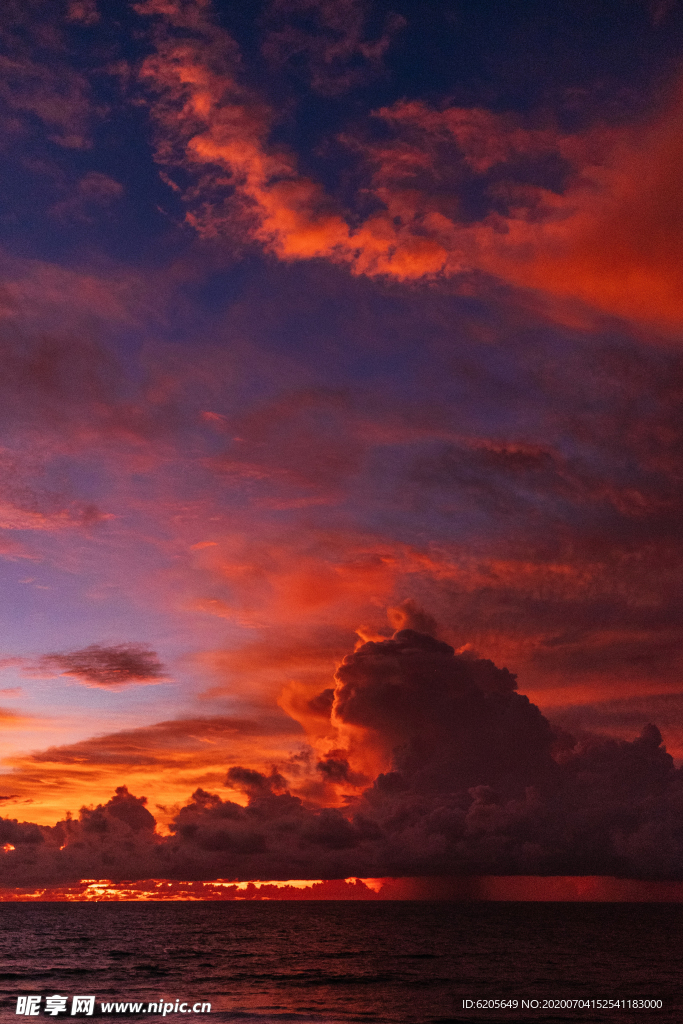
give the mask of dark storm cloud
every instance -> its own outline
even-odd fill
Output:
[[[42,667],[70,676],[87,685],[104,688],[116,688],[134,683],[156,683],[165,679],[163,667],[154,651],[141,644],[124,644],[106,647],[95,644],[81,650],[46,655],[41,661]]]
[[[371,731],[366,743],[394,751],[394,764],[422,790],[463,790],[479,784],[499,785],[506,791],[537,783],[548,784],[556,767],[551,757],[552,736],[547,722],[527,698],[515,692],[515,677],[505,669],[498,669],[488,660],[454,656],[453,647],[413,630],[401,630],[390,640],[365,643],[357,652],[348,656],[338,670],[333,715],[339,722]]]
[[[78,821],[66,820],[51,828],[2,819],[0,837],[8,846],[1,856],[5,885],[55,884],[80,878],[273,879],[478,874],[601,874],[656,878],[683,878],[683,776],[664,749],[659,729],[649,722],[633,742],[586,734],[580,741],[552,728],[536,708],[514,690],[512,676],[485,660],[455,655],[451,647],[424,634],[403,629],[390,640],[369,642],[346,658],[338,673],[333,714],[342,723],[365,728],[370,746],[380,737],[394,744],[393,765],[345,809],[312,807],[290,792],[285,774],[273,768],[269,775],[244,766],[230,768],[225,783],[249,798],[246,807],[199,788],[171,821],[169,836],[158,835],[144,801],[120,786],[109,803],[81,810]],[[336,782],[346,780],[348,763],[344,750],[334,750],[316,767]]]
[[[103,877],[108,871],[121,877],[157,866],[155,856],[154,819],[145,807],[146,799],[133,797],[124,786],[117,788],[115,795],[107,804],[81,809],[78,820],[65,819],[53,827],[39,827],[8,820],[0,820],[0,840],[14,847],[3,854],[3,876],[9,885],[17,885],[28,879],[30,883],[44,877],[50,885],[66,878],[93,877],[93,871]]]
[[[115,794],[104,807],[100,805],[94,809],[83,808],[80,815],[80,819],[84,832],[88,833],[107,832],[108,819],[115,819],[124,823],[134,832],[142,830],[154,831],[155,825],[155,819],[145,807],[146,801],[145,797],[137,798],[130,795],[126,787],[117,787]]]
[[[318,761],[316,767],[326,780],[333,783],[347,783],[353,787],[369,780],[352,771],[346,751],[342,749],[334,749],[327,752],[325,758]]]

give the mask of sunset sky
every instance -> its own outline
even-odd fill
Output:
[[[93,878],[326,878],[475,874],[615,874],[652,879],[683,878],[682,477],[683,425],[683,6],[675,0],[608,0],[508,3],[501,0],[5,0],[0,11],[0,424],[1,719],[0,880],[15,886]]]

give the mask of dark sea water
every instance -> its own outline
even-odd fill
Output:
[[[351,1024],[430,1024],[474,1020],[618,1022],[653,1021],[683,1024],[683,906],[671,904],[348,902],[153,902],[147,903],[5,903],[0,905],[0,1020],[88,1020],[83,1014],[71,1015],[73,995],[96,995],[94,1018],[112,1020],[220,1021],[247,1024]],[[663,1008],[542,1008],[543,999],[619,1000],[662,999]],[[152,1011],[103,1012],[100,1004],[113,1001],[172,1004],[164,1019]],[[463,999],[518,999],[518,1009],[463,1009]],[[40,994],[39,1016],[16,1016],[17,995]],[[67,1012],[45,1016],[45,996],[68,996]],[[211,1002],[211,1014],[175,1012],[176,999],[190,1008],[200,1001]],[[521,1009],[521,999],[540,1001],[540,1007]]]

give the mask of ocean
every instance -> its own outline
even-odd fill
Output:
[[[2,1021],[86,1019],[239,1022],[243,1024],[445,1024],[450,1021],[619,1022],[683,1022],[683,906],[676,904],[232,901],[226,902],[72,903],[3,903],[0,907],[0,1002]]]

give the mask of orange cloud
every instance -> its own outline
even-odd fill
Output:
[[[23,728],[28,723],[32,722],[31,717],[22,715],[9,709],[0,707],[0,722],[3,728]],[[11,689],[3,691],[6,695],[12,695]]]
[[[647,566],[616,533],[625,515],[644,529],[660,513],[651,501],[645,508],[616,495],[603,481],[584,480],[559,462],[560,498],[586,505],[590,518],[606,507],[614,524],[612,543],[607,546],[603,532],[580,537],[571,534],[551,546],[532,536],[519,517],[499,541],[409,545],[370,535],[317,530],[262,533],[257,543],[245,535],[217,535],[212,545],[193,553],[204,574],[201,597],[195,592],[189,602],[198,610],[251,627],[254,637],[227,650],[205,653],[200,664],[215,680],[207,692],[255,700],[261,708],[276,700],[305,727],[315,745],[318,737],[334,738],[307,703],[331,684],[333,672],[359,632],[366,640],[388,635],[386,608],[390,608],[392,628],[427,623],[457,649],[471,648],[519,672],[526,688],[544,706],[552,689],[552,704],[569,702],[574,688],[648,685],[655,693],[675,684],[680,665],[677,629],[660,621],[662,579],[675,588],[676,570],[652,548]],[[528,446],[482,445],[470,445],[488,473],[497,466],[530,487],[529,473],[543,472],[539,493],[550,493],[546,472],[557,473],[556,457]],[[606,623],[606,608],[615,609]]]
[[[188,222],[205,238],[235,233],[236,228],[284,261],[323,258],[349,266],[353,274],[385,275],[401,281],[481,271],[523,288],[586,304],[608,314],[653,324],[664,330],[679,326],[683,318],[680,229],[682,210],[677,182],[682,153],[678,130],[683,100],[678,93],[664,112],[639,125],[620,128],[598,125],[573,136],[553,127],[532,127],[517,117],[500,115],[478,108],[433,108],[420,101],[402,102],[376,112],[394,135],[382,144],[344,137],[361,156],[371,174],[366,188],[383,207],[353,226],[320,184],[300,173],[294,153],[271,144],[269,136],[277,114],[241,83],[241,63],[233,40],[211,22],[208,5],[183,6],[167,1],[137,5],[139,12],[163,17],[176,34],[157,29],[157,50],[143,65],[141,77],[155,97],[151,111],[157,125],[157,158],[161,164],[182,164],[197,175],[196,184],[186,193]],[[475,215],[463,205],[463,184],[474,180],[486,210]],[[540,186],[527,168],[551,164],[557,183]]]
[[[683,109],[683,96],[679,92],[659,115],[646,124],[615,133],[601,165],[583,168],[584,177],[563,199],[564,219],[547,231],[536,232],[516,223],[508,225],[514,243],[516,230],[522,245],[534,244],[527,258],[513,247],[508,254],[503,250],[493,255],[489,267],[511,281],[559,295],[579,298],[606,312],[666,328],[679,327],[683,319],[683,287],[681,226],[683,209],[678,180],[683,148],[678,127]]]
[[[300,727],[277,710],[272,710],[257,720],[219,715],[173,720],[95,737],[66,746],[50,747],[37,753],[14,756],[6,760],[5,790],[13,795],[3,804],[4,814],[25,815],[25,804],[40,790],[40,802],[31,807],[31,815],[40,823],[51,824],[64,815],[65,811],[80,806],[85,799],[96,802],[106,800],[123,779],[131,789],[155,794],[154,814],[161,823],[170,820],[174,808],[187,801],[191,792],[200,785],[227,793],[239,802],[243,798],[225,783],[226,765],[237,762],[269,773],[273,764],[283,766],[306,745]]]
[[[195,170],[203,169],[201,180],[192,195],[194,209],[187,214],[188,220],[206,238],[221,234],[238,220],[249,235],[284,260],[309,259],[322,256],[350,264],[357,273],[389,273],[402,280],[440,271],[449,256],[444,247],[428,235],[397,228],[390,216],[378,215],[353,232],[321,186],[299,174],[293,153],[272,148],[267,141],[274,115],[254,94],[239,84],[240,62],[233,40],[210,21],[205,4],[194,9],[196,17],[191,22],[177,3],[137,4],[139,13],[164,16],[168,24],[185,28],[187,35],[182,40],[160,32],[156,53],[144,62],[140,78],[157,97],[151,110],[157,125],[157,159],[162,163],[183,163]],[[235,196],[237,204],[225,203],[226,192]]]
[[[295,531],[261,536],[257,542],[249,535],[226,535],[214,545],[201,551],[201,563],[214,579],[214,585],[230,586],[235,598],[227,602],[209,593],[198,601],[202,609],[223,618],[230,617],[257,627],[271,621],[288,627],[305,621],[311,629],[334,621],[336,628],[347,628],[352,634],[358,624],[356,617],[360,608],[382,609],[394,590],[397,568],[396,548],[393,544],[376,538],[311,528],[307,533]]]
[[[676,180],[682,150],[678,129],[683,99],[679,88],[663,110],[644,123],[616,129],[605,125],[595,126],[578,135],[564,135],[554,128],[530,129],[511,116],[496,115],[481,109],[446,108],[438,111],[421,102],[402,102],[380,111],[379,116],[396,131],[393,142],[365,150],[374,165],[373,189],[392,213],[422,213],[425,223],[436,216],[453,248],[449,272],[453,271],[452,258],[459,252],[465,264],[517,284],[567,299],[578,299],[607,313],[666,327],[680,325],[683,314],[680,234],[681,202]],[[463,165],[483,181],[494,209],[482,219],[470,221],[457,206]],[[520,181],[520,164],[546,157],[563,163],[568,184],[553,190]]]

